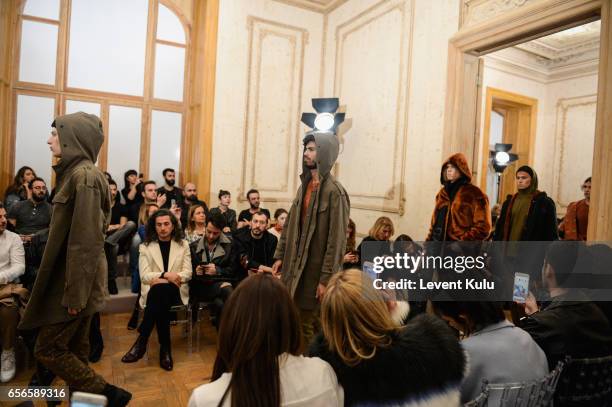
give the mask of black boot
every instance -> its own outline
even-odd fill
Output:
[[[131,363],[135,362],[139,360],[143,357],[146,352],[148,338],[141,335],[139,335],[131,349],[122,357],[121,361],[124,363]]]
[[[109,294],[114,295],[118,294],[118,288],[115,279],[109,279],[108,282],[108,286]]]
[[[137,328],[138,321],[139,315],[139,308],[135,307],[129,320],[127,326],[128,330],[133,330]]]
[[[114,407],[123,407],[128,404],[132,397],[131,393],[123,389],[110,384],[106,384],[102,394],[107,397],[108,403],[106,405]]]
[[[173,360],[171,355],[170,348],[169,346],[160,346],[160,367],[167,371],[171,371],[173,368]]]

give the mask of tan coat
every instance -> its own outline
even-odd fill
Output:
[[[342,263],[346,245],[346,231],[348,226],[350,206],[349,198],[343,186],[329,173],[338,155],[339,147],[337,137],[328,133],[314,133],[315,141],[317,145],[317,167],[319,172],[320,184],[317,192],[313,192],[304,222],[304,228],[301,224],[301,211],[305,190],[311,177],[310,170],[304,167],[301,177],[302,183],[298,190],[274,255],[274,259],[282,259],[282,280],[289,290],[297,305],[303,310],[316,309],[318,302],[315,296],[318,283],[326,284],[332,274],[342,269]]]
[[[75,318],[67,313],[67,308],[81,309],[79,316],[89,315],[102,310],[107,292],[107,267],[104,251],[104,239],[110,215],[110,192],[105,176],[94,164],[103,142],[102,123],[97,116],[80,112],[56,118],[55,122],[62,150],[61,160],[54,168],[57,177],[56,191],[53,201],[53,210],[49,231],[49,237],[28,305],[19,329],[32,329],[41,326],[65,322]]]
[[[159,278],[164,270],[162,254],[158,242],[152,242],[148,245],[140,244],[139,270],[141,283],[140,305],[143,309],[146,305],[147,295],[151,287],[151,283],[154,279]],[[168,272],[173,272],[178,274],[181,278],[182,283],[180,289],[180,294],[184,306],[189,302],[189,287],[188,282],[192,276],[192,268],[189,244],[186,240],[182,240],[180,244],[172,239],[170,247],[168,266]]]

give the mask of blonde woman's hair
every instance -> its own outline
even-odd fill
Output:
[[[395,235],[394,227],[393,223],[390,218],[386,217],[387,216],[382,216],[377,219],[372,227],[369,231],[369,236],[376,239],[378,234],[386,227],[390,227],[391,229],[391,236]]]
[[[146,203],[142,205],[141,206],[139,212],[138,221],[139,225],[146,225],[148,221],[149,217],[149,208],[153,206],[158,208],[159,210],[159,206],[155,203]]]
[[[357,269],[350,269],[335,274],[328,283],[326,292],[323,298],[321,306],[321,321],[322,329],[330,350],[339,356],[344,363],[350,366],[355,366],[362,360],[373,358],[378,348],[388,347],[393,342],[390,334],[398,329],[392,320],[381,293],[373,288],[372,281],[368,276]]]

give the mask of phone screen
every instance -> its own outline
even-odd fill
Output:
[[[373,280],[377,280],[375,279],[379,278],[377,274],[374,270],[374,263],[368,261],[364,261],[366,262],[363,262],[363,271]]]
[[[513,301],[520,303],[525,303],[529,292],[529,275],[522,273],[515,273],[514,283],[513,288]]]

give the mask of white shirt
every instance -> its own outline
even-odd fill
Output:
[[[338,383],[335,373],[328,363],[317,357],[313,358],[284,354],[280,356],[279,365],[281,392],[281,405],[295,407],[320,407],[343,406],[344,402],[343,388]],[[189,401],[188,407],[200,407],[217,406],[230,383],[231,373],[224,373],[220,378],[213,382],[199,386],[193,392]],[[223,406],[231,407],[231,391],[224,401]]]
[[[19,235],[7,230],[5,230],[0,236],[0,284],[6,284],[12,282],[25,273],[25,254],[22,241]]]

